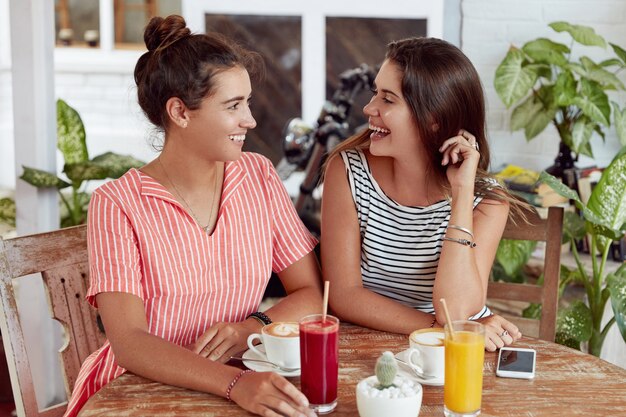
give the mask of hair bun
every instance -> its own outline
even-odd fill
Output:
[[[189,28],[187,28],[184,18],[178,15],[171,15],[165,18],[159,17],[153,17],[148,24],[144,32],[144,41],[149,51],[153,51],[161,47],[165,47],[182,38],[189,36],[191,32]]]

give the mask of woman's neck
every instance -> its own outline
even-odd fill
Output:
[[[418,157],[407,159],[400,159],[389,157],[376,157],[369,154],[368,157],[374,177],[385,193],[395,201],[403,205],[410,206],[427,206],[442,200],[445,196],[444,192],[437,183],[433,170],[426,161]]]

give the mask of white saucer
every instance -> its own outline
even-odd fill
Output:
[[[272,366],[273,365],[266,364],[259,362],[247,361],[244,359],[253,359],[268,360],[265,355],[260,355],[256,352],[249,349],[241,356],[244,358],[243,363],[246,367],[252,370],[259,372],[274,372],[282,376],[287,377],[293,377],[300,376],[301,372],[300,370],[295,371],[291,372],[286,372]],[[255,346],[259,351],[265,352],[265,349],[262,343]]]
[[[444,377],[424,379],[417,375],[413,370],[407,363],[407,355],[409,348],[396,354],[395,356],[398,360],[399,370],[399,374],[403,376],[412,378],[418,382],[423,385],[438,386],[444,386]]]

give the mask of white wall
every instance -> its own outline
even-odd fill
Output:
[[[549,166],[556,155],[558,144],[556,133],[550,128],[528,144],[520,131],[513,133],[509,131],[510,110],[504,108],[493,87],[493,78],[496,67],[504,56],[510,44],[520,45],[541,35],[568,42],[567,35],[554,33],[547,25],[551,20],[566,19],[573,23],[591,25],[609,41],[625,46],[626,32],[626,0],[598,0],[594,1],[566,0],[461,0],[460,5],[462,16],[461,47],[475,64],[483,80],[488,104],[488,124],[494,164],[513,163],[539,170]],[[57,63],[56,94],[78,109],[84,120],[87,131],[89,150],[92,156],[112,148],[117,153],[131,153],[140,159],[149,160],[153,155],[144,132],[146,124],[136,104],[132,78],[133,60],[129,56],[124,59],[111,58],[116,64],[102,60],[101,70],[85,72],[69,58],[69,64]],[[13,154],[13,142],[9,53],[7,0],[0,0],[0,90],[0,188],[14,188],[15,180]],[[604,145],[597,136],[592,142],[598,165],[607,165],[619,147],[615,134],[611,131]],[[456,26],[458,17],[450,18],[458,7],[458,0],[446,0],[446,26]],[[579,166],[591,165],[594,161],[582,159]],[[617,98],[621,104],[626,103],[626,97],[622,95]],[[580,53],[590,53],[577,47]],[[449,27],[444,33],[450,33]]]
[[[462,48],[475,65],[483,80],[488,106],[488,130],[493,157],[492,166],[504,163],[512,163],[539,170],[551,165],[557,153],[559,140],[555,129],[551,126],[530,142],[526,142],[523,131],[509,132],[510,113],[501,102],[493,86],[495,71],[511,44],[521,47],[525,42],[542,36],[570,45],[570,35],[556,33],[546,25],[554,21],[565,20],[571,23],[591,26],[608,41],[626,48],[626,0],[600,0],[590,1],[568,0],[462,0]],[[610,130],[604,145],[599,136],[591,140],[596,161],[581,157],[578,166],[584,167],[595,163],[605,167],[615,155],[620,146],[614,130]],[[576,45],[573,49],[575,54],[584,54],[596,59],[601,56],[599,48],[580,47]],[[621,94],[612,98],[623,107],[626,103],[626,95]],[[620,75],[626,82],[626,71]]]
[[[552,164],[557,153],[559,140],[555,129],[549,128],[527,144],[522,130],[511,134],[509,129],[510,111],[502,104],[493,87],[494,72],[511,44],[521,47],[525,42],[542,36],[570,45],[570,39],[568,34],[558,34],[547,26],[550,22],[562,20],[575,24],[591,26],[609,42],[626,48],[626,0],[600,0],[590,1],[568,0],[462,0],[462,22],[461,47],[475,65],[483,81],[488,105],[488,128],[493,159],[492,166],[503,163],[513,163],[537,170],[541,170]],[[615,133],[612,129],[604,144],[598,136],[591,141],[596,161],[582,157],[577,165],[582,167],[594,164],[605,167],[621,147]],[[603,344],[602,358],[626,368],[626,346],[616,326],[612,327]],[[577,45],[574,49],[575,55],[587,55],[594,59],[604,59],[598,48],[581,47]],[[622,93],[611,97],[623,107],[626,105],[626,94]],[[604,321],[613,315],[607,304]],[[621,74],[621,79],[626,82],[626,71]]]

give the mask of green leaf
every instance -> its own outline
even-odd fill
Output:
[[[70,106],[64,101],[60,99],[57,102],[57,144],[58,148],[62,153],[64,157],[65,163],[75,163],[85,161],[89,159],[86,143],[84,125],[77,111]]]
[[[595,33],[594,29],[590,27],[581,25],[573,25],[562,21],[554,22],[549,24],[550,27],[557,32],[561,32],[565,31],[569,33],[575,41],[583,45],[592,46],[598,46],[606,48],[606,42],[603,37]]]
[[[129,155],[120,155],[110,152],[94,157],[92,161],[107,170],[107,178],[119,178],[131,168],[139,168],[146,164],[143,161],[136,159]]]
[[[577,95],[577,84],[571,72],[561,72],[558,76],[556,82],[554,86],[554,91],[555,101],[556,105],[561,106],[567,106],[571,104]]]
[[[585,147],[590,140],[594,129],[595,123],[591,122],[585,117],[580,117],[574,124],[572,131],[572,150],[577,153],[584,153]]]
[[[607,95],[597,83],[583,79],[581,79],[581,87],[580,96],[574,99],[572,103],[579,107],[587,117],[596,122],[605,126],[610,126],[609,117],[610,119],[610,107]]]
[[[606,139],[605,137],[605,134],[601,126],[597,124],[596,124],[594,128],[594,130],[602,139],[604,143]]]
[[[572,349],[581,350],[580,344],[582,344],[580,342],[570,337],[566,334],[562,332],[556,332],[555,341],[556,343],[572,348]]]
[[[622,67],[623,65],[623,63],[619,60],[615,58],[611,58],[603,61],[598,64],[602,67],[618,66]]]
[[[615,317],[618,328],[625,342],[626,342],[626,271],[622,270],[622,273],[618,275],[612,274],[607,275],[607,288],[609,289],[611,298],[611,304]]]
[[[617,55],[624,65],[626,65],[626,52],[624,49],[617,45],[612,43],[609,43],[609,44]]]
[[[614,239],[620,232],[611,227],[603,218],[588,208],[580,199],[578,193],[565,185],[557,178],[543,171],[540,174],[538,181],[548,185],[558,194],[574,201],[575,205],[582,213],[587,222],[585,226],[588,233],[598,233]]]
[[[541,62],[562,67],[567,64],[567,60],[564,54],[570,52],[570,49],[565,45],[557,43],[545,38],[539,38],[525,44],[522,49],[533,61],[535,63]]]
[[[544,130],[547,126],[556,116],[557,109],[554,105],[554,86],[550,85],[544,85],[536,91],[533,100],[541,104],[542,109],[533,115],[533,117],[529,118],[524,128],[527,141],[529,141],[535,137]]]
[[[539,112],[528,123],[525,128],[525,136],[527,141],[529,141],[535,137],[543,131],[554,118],[556,113],[557,109],[552,107]]]
[[[552,80],[552,70],[550,65],[546,64],[542,64],[532,63],[534,64],[530,64],[524,65],[526,69],[535,73],[536,73],[537,77],[542,77],[550,81]]]
[[[603,221],[601,224],[616,231],[623,227],[626,222],[626,152],[615,158],[603,172],[601,178],[594,188],[587,204],[587,208]],[[606,233],[599,232],[606,236]]]
[[[605,86],[612,88],[618,88],[624,90],[625,88],[623,83],[618,79],[616,75],[608,71],[597,64],[587,57],[584,56],[580,59],[582,64],[586,71],[586,76],[590,79],[595,81]]]
[[[529,97],[512,111],[511,118],[511,130],[514,131],[525,128],[531,121],[543,108],[542,103],[536,99],[535,95],[530,95]]]
[[[568,187],[560,180],[544,171],[543,170],[540,174],[538,181],[544,183],[548,185],[556,192],[560,195],[574,201],[579,203],[583,205],[577,192]]]
[[[526,318],[539,320],[541,317],[542,309],[542,305],[537,303],[532,303],[522,311],[522,317]]]
[[[99,180],[107,178],[118,178],[125,173],[131,168],[138,168],[146,164],[145,163],[130,156],[120,155],[111,152],[107,152],[92,159],[91,161],[87,161],[74,164],[66,164],[64,170],[67,176],[73,181],[78,183],[89,180]]]
[[[614,118],[613,116],[614,124],[615,128],[619,139],[622,146],[626,146],[626,107],[622,110],[620,109],[618,104],[612,101],[611,103],[613,110]]]
[[[592,332],[592,314],[590,309],[581,300],[576,300],[567,308],[559,310],[557,320],[557,331],[563,333],[568,337],[580,342],[586,341],[590,339]]]
[[[55,175],[51,173],[41,170],[25,167],[23,167],[24,171],[20,178],[30,184],[36,187],[41,188],[52,187],[60,189],[70,186],[71,184],[68,183],[59,178]]]
[[[496,70],[494,84],[496,90],[499,96],[507,108],[525,96],[536,82],[537,74],[530,69],[523,67],[523,63],[525,58],[524,54],[519,48],[511,47],[506,56]]]
[[[83,181],[92,180],[99,180],[107,178],[108,170],[105,168],[92,161],[85,161],[71,164],[65,164],[64,168],[64,172],[75,185],[77,189]]]
[[[563,234],[569,238],[572,238],[576,240],[579,240],[585,237],[586,232],[585,227],[585,221],[576,213],[567,211],[569,212],[564,212]]]
[[[14,227],[16,226],[16,205],[14,200],[8,197],[0,199],[0,223],[4,223]]]
[[[510,276],[516,275],[519,270],[527,263],[535,247],[537,242],[533,241],[512,240],[506,239],[502,239],[498,247],[496,255],[496,259],[502,266],[506,274]]]

